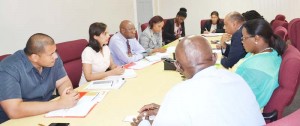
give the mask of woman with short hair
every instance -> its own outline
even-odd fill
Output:
[[[157,53],[155,52],[160,52],[162,53],[166,51],[166,49],[162,48],[163,44],[162,39],[162,27],[164,26],[164,22],[162,17],[160,16],[153,16],[149,21],[148,26],[142,33],[139,40],[140,43],[148,53],[148,54]]]

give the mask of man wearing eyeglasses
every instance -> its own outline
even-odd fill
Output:
[[[142,118],[147,119],[151,116],[155,115],[155,117],[152,126],[230,126],[260,126],[265,125],[265,122],[260,111],[260,108],[252,91],[243,78],[236,74],[223,69],[217,69],[214,65],[216,61],[216,54],[213,54],[210,46],[207,40],[201,36],[190,36],[185,38],[177,45],[175,53],[176,59],[175,65],[178,71],[184,75],[187,79],[173,87],[166,95],[165,98],[160,106],[154,103],[146,105],[139,110],[140,114],[132,125],[147,126],[151,125],[144,120],[141,124],[140,122]]]
[[[228,14],[227,14],[224,20],[224,28],[226,33],[224,33],[221,39],[221,46],[223,58],[221,60],[221,64],[226,68],[230,68],[235,64],[242,58],[246,55],[246,53],[242,44],[242,39],[241,41],[242,33],[242,26],[244,22],[244,18],[243,17],[240,13],[236,12],[232,12]]]
[[[76,105],[79,97],[78,93],[74,91],[71,82],[64,69],[62,61],[58,56],[56,52],[56,46],[53,39],[49,36],[45,34],[41,33],[36,33],[30,37],[28,41],[24,50],[20,50],[0,62],[0,123],[1,123],[9,119],[19,118],[37,115],[46,113],[50,111],[61,109],[70,108]],[[56,87],[61,97],[57,100],[49,101]]]
[[[111,51],[114,62],[119,66],[124,65],[128,63],[137,61],[144,58],[147,54],[146,50],[144,49],[136,39],[135,37],[136,31],[134,24],[130,21],[129,20],[125,20],[121,22],[120,27],[120,31],[111,37],[109,44],[109,47]]]

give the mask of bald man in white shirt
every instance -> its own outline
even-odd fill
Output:
[[[253,93],[248,85],[241,77],[236,74],[223,69],[218,69],[214,67],[216,60],[216,55],[212,53],[211,47],[206,39],[200,36],[190,36],[184,38],[178,45],[175,52],[177,61],[175,62],[176,69],[188,79],[178,84],[169,91],[166,96],[161,105],[153,104],[146,105],[139,110],[140,114],[139,117],[152,115],[156,115],[152,125],[155,126],[261,126],[266,124],[261,113],[257,102]],[[134,125],[138,125],[140,118],[133,124]]]

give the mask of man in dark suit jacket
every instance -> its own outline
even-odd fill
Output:
[[[226,33],[222,36],[221,41],[221,45],[223,58],[221,60],[221,64],[226,68],[230,68],[235,64],[242,58],[246,55],[246,53],[243,46],[241,36],[242,38],[242,26],[244,22],[243,16],[240,13],[236,12],[231,12],[226,16],[224,20],[225,28]],[[230,41],[231,39],[231,43],[229,44],[228,44],[225,42]],[[225,53],[224,51],[225,48]]]
[[[164,40],[165,44],[167,44],[179,38],[180,37],[184,37],[185,35],[185,31],[184,20],[186,19],[187,15],[187,10],[184,8],[180,8],[180,10],[177,14],[175,18],[171,19],[169,19],[167,20],[165,25],[164,26],[162,35],[163,39],[163,42]],[[175,23],[178,28],[177,32],[174,32],[175,27]]]

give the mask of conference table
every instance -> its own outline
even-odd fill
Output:
[[[91,110],[87,116],[83,118],[46,118],[45,114],[17,119],[12,119],[1,124],[7,126],[47,126],[51,123],[70,123],[70,126],[130,126],[130,122],[124,122],[125,117],[132,115],[138,115],[138,111],[143,105],[151,103],[155,103],[159,104],[163,101],[164,97],[169,90],[175,85],[184,80],[179,73],[175,71],[164,70],[164,65],[162,61],[145,68],[139,70],[135,70],[137,77],[135,78],[126,79],[125,84],[119,89],[115,89],[108,92],[108,93],[101,102],[97,103],[95,107]],[[221,36],[212,36],[206,37],[210,43],[211,40],[220,40]],[[166,46],[176,46],[179,41],[178,39]],[[88,91],[83,88],[88,84],[82,86],[77,88],[76,90],[81,91]],[[211,47],[215,48],[214,43]]]

